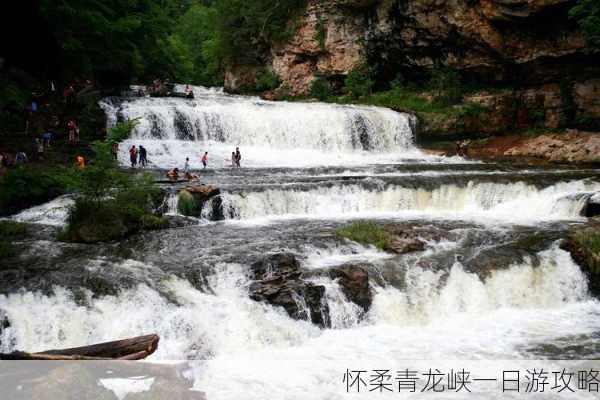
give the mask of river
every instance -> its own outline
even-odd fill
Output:
[[[127,147],[133,144],[147,147],[152,172],[159,174],[172,167],[182,168],[186,156],[205,182],[221,188],[225,220],[215,222],[210,206],[194,224],[180,228],[144,233],[114,244],[84,245],[55,242],[50,236],[64,221],[70,198],[61,198],[13,217],[40,226],[37,236],[26,243],[20,262],[36,272],[4,272],[0,290],[0,312],[11,324],[0,331],[0,352],[23,348],[30,351],[75,346],[155,332],[162,336],[159,348],[150,360],[204,360],[194,373],[197,388],[206,392],[208,399],[346,399],[342,375],[347,368],[401,368],[410,360],[427,368],[451,359],[483,362],[482,371],[505,359],[507,367],[523,360],[600,359],[600,302],[588,293],[586,277],[556,242],[570,227],[586,222],[580,214],[587,198],[600,190],[600,171],[594,169],[493,164],[427,155],[415,145],[415,117],[375,107],[263,101],[257,98],[226,95],[217,90],[195,88],[195,99],[161,98],[113,98],[103,101],[110,124],[122,118],[141,118],[138,128],[120,148],[119,160],[128,165]],[[321,271],[348,263],[368,265],[373,302],[367,313],[346,298],[338,282],[320,273],[309,279],[316,285],[324,285],[330,328],[321,328],[309,322],[293,319],[281,308],[249,299],[250,265],[266,255],[283,252],[295,253],[304,271]],[[403,230],[423,232],[425,250],[399,256],[337,238],[335,228],[356,220],[371,220]],[[238,145],[242,152],[242,169],[231,168],[230,155]],[[199,156],[209,151],[209,167],[202,171]],[[496,393],[486,393],[479,398],[496,398]]]

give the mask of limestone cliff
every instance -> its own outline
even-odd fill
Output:
[[[464,81],[491,87],[511,87],[498,93],[487,91],[473,97],[473,101],[485,104],[495,114],[509,110],[510,122],[504,121],[502,127],[506,129],[542,123],[547,127],[557,127],[567,114],[584,118],[600,118],[600,55],[588,48],[574,21],[567,16],[575,0],[309,0],[306,10],[299,20],[293,21],[296,33],[284,43],[274,43],[264,65],[259,67],[274,72],[282,82],[279,90],[292,95],[306,94],[316,76],[326,77],[333,84],[340,83],[348,72],[360,64],[367,63],[375,72],[377,86],[384,89],[399,74],[410,80],[425,79],[434,65],[440,63],[459,70]],[[258,66],[234,66],[228,71],[225,82],[226,89],[234,91],[253,82]],[[479,129],[477,121],[462,120],[461,129]],[[499,126],[487,124],[483,128],[489,130]]]

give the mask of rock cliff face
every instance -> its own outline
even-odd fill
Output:
[[[551,128],[559,125],[564,117],[600,118],[598,92],[600,88],[600,55],[585,47],[585,42],[576,25],[567,15],[575,0],[351,0],[309,0],[305,13],[295,24],[296,32],[287,42],[273,44],[265,68],[275,73],[282,83],[279,90],[291,95],[306,94],[310,89],[311,83],[318,75],[329,79],[334,85],[343,81],[343,77],[356,66],[366,63],[376,72],[376,85],[383,89],[399,74],[410,80],[424,79],[437,62],[460,70],[464,81],[496,87],[509,86],[516,89],[497,94],[484,93],[473,99],[492,107],[493,115],[521,103],[535,110],[523,111],[521,116],[511,112],[510,128],[516,125],[532,126],[532,120]],[[225,84],[227,89],[234,91],[251,82],[256,74],[256,67],[235,66],[228,71]],[[461,124],[473,125],[477,129],[478,121],[463,120]]]

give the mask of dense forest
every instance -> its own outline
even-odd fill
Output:
[[[145,81],[158,77],[204,85],[220,85],[223,79],[223,64],[234,59],[247,62],[257,62],[270,41],[283,38],[286,33],[286,25],[291,15],[302,8],[305,0],[289,0],[274,2],[263,0],[242,1],[237,0],[42,0],[34,3],[24,2],[17,11],[28,24],[19,35],[24,40],[14,41],[7,40],[15,34],[5,24],[3,35],[5,41],[4,68],[19,68],[37,78],[65,81],[73,77],[86,77],[107,84],[131,83]]]
[[[227,65],[249,65],[264,66],[272,45],[293,35],[297,18],[306,8],[306,0],[80,0],[41,0],[16,3],[14,13],[5,13],[4,19],[17,14],[19,24],[2,23],[2,53],[0,57],[0,109],[18,114],[36,88],[47,88],[51,81],[61,88],[76,78],[90,80],[104,88],[116,88],[135,83],[147,83],[157,78],[202,85],[222,86]],[[573,3],[569,15],[579,26],[591,48],[600,48],[600,2],[593,0],[580,0]],[[346,79],[344,91],[354,98],[371,90],[373,82],[379,83],[378,90],[393,87],[393,81],[362,65]],[[259,91],[278,86],[277,76],[265,70],[251,89]],[[330,94],[328,85],[318,79],[313,84],[311,95],[324,100]],[[382,80],[387,83],[380,88]]]
[[[67,81],[74,77],[85,77],[109,85],[148,81],[157,77],[203,85],[220,85],[223,81],[224,65],[234,62],[245,64],[259,63],[265,56],[272,42],[284,39],[293,32],[293,16],[303,11],[306,0],[184,0],[41,0],[16,5],[19,20],[26,21],[17,33],[7,24],[3,24],[4,54],[0,55],[3,59],[2,72],[5,79],[11,70],[18,69],[37,79]],[[600,3],[594,0],[580,0],[570,13],[576,19],[590,44],[600,47]],[[21,40],[12,40],[16,35]]]

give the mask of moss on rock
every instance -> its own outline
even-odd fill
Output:
[[[186,216],[191,216],[193,217],[198,216],[199,211],[199,206],[194,197],[188,190],[182,190],[179,192],[178,199],[177,207],[179,213]]]
[[[570,252],[575,262],[580,265],[581,269],[588,277],[590,290],[595,296],[600,296],[600,227],[594,226],[582,230],[578,230],[570,233],[566,239],[562,242],[561,247]]]

